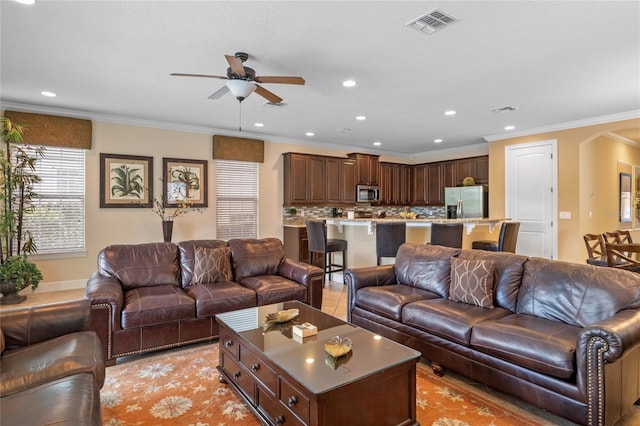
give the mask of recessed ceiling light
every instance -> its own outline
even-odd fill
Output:
[[[52,92],[48,91],[43,91],[42,90],[41,95],[48,97],[56,97],[56,94]]]
[[[314,136],[314,133],[312,132],[306,132],[305,135],[308,136]]]
[[[35,3],[35,0],[15,0],[16,2],[27,5],[31,5]]]
[[[449,110],[445,112],[445,115],[450,116],[457,114],[455,110]]]
[[[434,139],[434,143],[440,143],[444,140],[441,139]]]
[[[376,146],[380,146],[382,143],[378,141],[374,142],[373,141],[373,145]]]
[[[347,81],[343,81],[342,85],[345,87],[353,87],[357,85],[356,81],[352,80],[345,80]]]
[[[360,115],[356,117],[356,121],[357,120],[361,121],[366,120],[366,116],[362,115]]]
[[[254,123],[254,126],[257,127],[264,127],[264,124],[262,123]]]
[[[505,130],[509,131],[510,130],[514,130],[515,128],[515,126],[511,125],[507,125],[509,126],[505,126],[504,129]]]

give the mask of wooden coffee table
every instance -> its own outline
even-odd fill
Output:
[[[231,384],[262,422],[273,425],[420,425],[416,420],[416,365],[420,357],[419,352],[338,319],[297,301],[291,301],[215,315],[220,327],[220,358],[219,362],[220,380]],[[334,336],[349,337],[354,344],[351,353],[337,359],[331,357],[324,351],[324,343]],[[299,316],[291,321],[264,329],[262,323],[267,314],[291,308],[299,309]],[[302,339],[292,334],[291,325],[308,322],[318,327],[318,334]]]

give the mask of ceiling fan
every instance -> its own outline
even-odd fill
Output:
[[[283,99],[272,92],[257,84],[258,83],[272,83],[304,85],[305,81],[302,77],[286,76],[256,76],[255,70],[242,64],[248,59],[249,55],[244,52],[236,52],[234,56],[224,55],[230,66],[227,70],[227,76],[208,75],[204,74],[176,73],[169,74],[174,76],[214,78],[227,80],[224,86],[212,94],[208,98],[213,100],[218,99],[230,91],[240,103],[254,91],[272,103],[280,103]]]

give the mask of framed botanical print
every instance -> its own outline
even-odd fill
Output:
[[[207,188],[208,178],[208,164],[207,160],[198,160],[167,158],[163,158],[163,198],[165,207],[175,207],[183,204],[187,204],[191,207],[208,207],[208,192]]]
[[[114,154],[100,153],[100,208],[147,208],[152,207],[153,195],[153,157]]]

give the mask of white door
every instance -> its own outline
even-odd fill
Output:
[[[557,140],[551,140],[533,143],[505,146],[505,216],[521,223],[519,231],[516,252],[520,254],[553,259],[557,259],[557,228],[554,222],[557,208]]]

